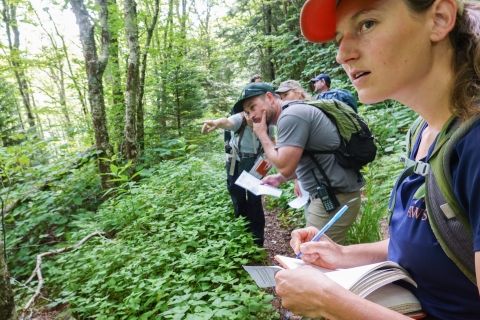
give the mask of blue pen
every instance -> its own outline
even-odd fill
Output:
[[[314,236],[310,242],[315,242],[319,240],[320,238],[333,224],[347,211],[348,207],[347,205],[344,205],[334,216],[318,233]],[[302,254],[302,252],[298,252],[300,253],[296,256],[297,260]]]

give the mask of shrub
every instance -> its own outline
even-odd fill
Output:
[[[53,304],[69,302],[70,309],[78,318],[115,319],[137,318],[142,319],[244,319],[265,318],[273,310],[269,302],[272,298],[257,287],[241,266],[247,264],[261,264],[264,257],[263,251],[255,247],[251,236],[245,229],[245,222],[240,219],[234,219],[229,198],[223,185],[223,172],[210,163],[205,163],[194,157],[183,163],[171,161],[160,164],[142,184],[134,186],[120,197],[110,199],[102,205],[89,228],[78,232],[77,238],[98,228],[115,233],[115,239],[104,238],[92,240],[79,250],[63,254],[54,261],[47,262],[48,279],[56,287],[61,289],[60,296]]]

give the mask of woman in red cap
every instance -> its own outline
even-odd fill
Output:
[[[472,273],[463,272],[445,252],[431,228],[432,213],[426,210],[424,191],[425,177],[416,173],[409,174],[404,180],[398,180],[393,194],[392,218],[389,228],[391,238],[377,243],[346,246],[337,245],[325,236],[317,242],[309,242],[318,231],[312,227],[293,231],[291,244],[297,254],[301,250],[303,260],[329,269],[348,268],[388,260],[395,261],[408,270],[419,288],[408,287],[419,300],[428,319],[480,319],[480,299],[477,285],[480,275],[480,169],[479,162],[480,121],[475,121],[480,113],[480,3],[455,0],[307,0],[300,16],[303,35],[311,42],[337,41],[338,46],[337,61],[341,64],[358,92],[359,100],[365,104],[374,103],[393,98],[412,109],[425,120],[412,146],[410,162],[427,162],[437,152],[436,141],[444,138],[443,133],[451,123],[460,123],[460,130],[465,122],[473,122],[471,129],[451,148],[450,167],[453,192],[471,227],[473,243],[471,251]],[[314,318],[323,317],[330,319],[409,319],[407,317],[359,297],[340,286],[311,266],[276,273],[277,291],[284,306],[296,314]]]

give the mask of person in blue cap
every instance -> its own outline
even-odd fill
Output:
[[[408,271],[418,287],[407,286],[420,302],[427,319],[480,319],[480,300],[478,284],[480,280],[480,169],[479,163],[480,116],[480,3],[456,0],[307,0],[303,6],[300,22],[303,35],[310,41],[319,43],[334,40],[338,46],[336,61],[341,64],[354,86],[362,103],[374,104],[387,99],[393,99],[412,109],[425,120],[413,144],[408,160],[425,164],[438,153],[437,142],[445,141],[445,133],[455,124],[459,125],[457,132],[468,125],[472,125],[458,141],[454,140],[448,165],[443,168],[451,177],[452,190],[465,219],[471,230],[467,241],[457,242],[463,248],[471,247],[467,252],[473,264],[473,278],[467,269],[461,269],[440,242],[433,222],[441,208],[445,219],[455,223],[448,207],[427,206],[425,195],[433,190],[423,187],[436,177],[428,173],[406,171],[406,179],[399,180],[392,194],[396,199],[389,228],[390,238],[379,242],[346,246],[337,245],[324,235],[318,242],[309,242],[318,231],[315,227],[292,231],[291,245],[296,253],[301,252],[303,261],[328,269],[349,268],[389,260],[396,262]],[[406,316],[359,297],[331,280],[315,268],[309,266],[290,270],[281,270],[276,273],[276,293],[281,297],[283,306],[295,314],[310,318],[345,319],[411,319]]]
[[[342,89],[330,89],[331,80],[328,74],[322,73],[309,81],[313,84],[314,90],[317,94],[314,100],[329,99],[335,99],[345,103],[353,109],[358,114],[358,106],[357,102],[355,98],[348,90]]]

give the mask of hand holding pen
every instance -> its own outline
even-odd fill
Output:
[[[345,206],[341,208],[327,224],[310,240],[310,242],[314,242],[318,241],[321,237],[337,220],[348,210],[348,206],[346,204]],[[296,257],[296,258],[300,258],[302,254],[302,252],[299,252]]]

